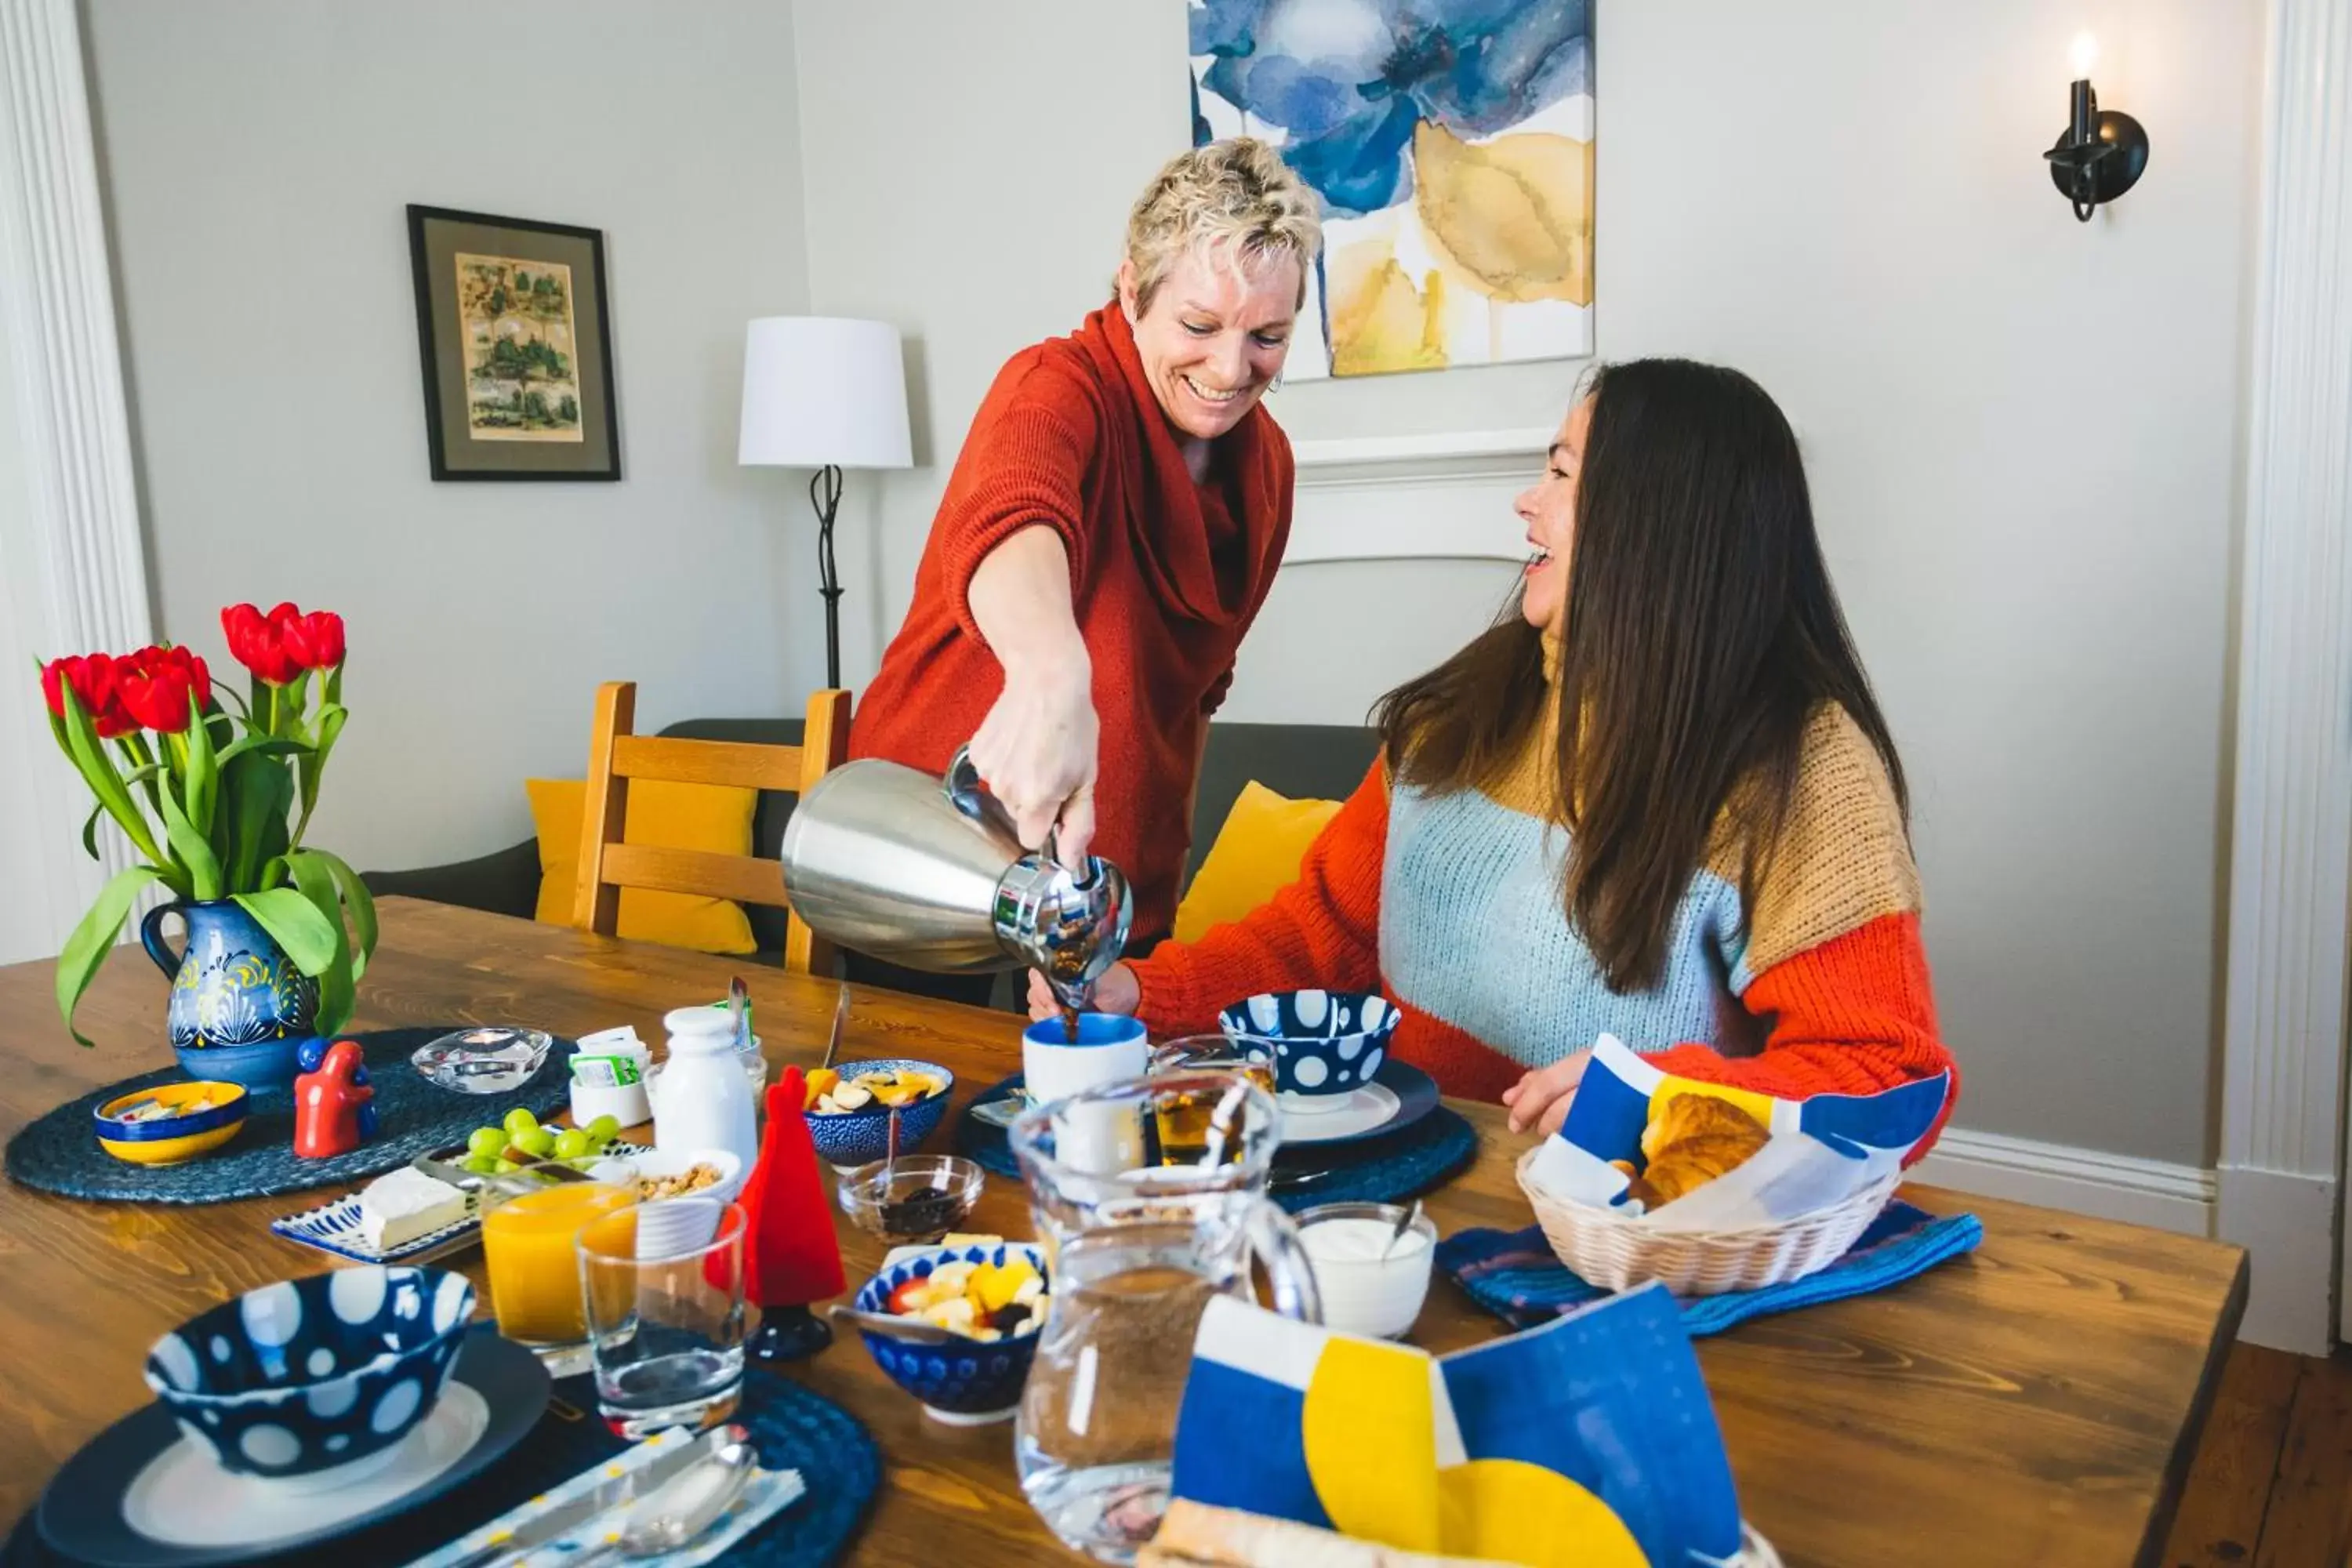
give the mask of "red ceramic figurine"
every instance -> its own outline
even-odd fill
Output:
[[[748,1180],[741,1201],[746,1210],[747,1298],[763,1310],[761,1323],[746,1346],[752,1358],[765,1362],[793,1360],[816,1352],[832,1341],[831,1330],[809,1310],[809,1304],[844,1292],[845,1280],[825,1187],[803,1110],[804,1082],[798,1068],[786,1068],[768,1090],[767,1121],[761,1152]]]
[[[328,1048],[316,1069],[298,1076],[294,1085],[295,1112],[293,1148],[299,1158],[326,1158],[355,1151],[373,1130],[373,1086],[367,1082],[362,1047],[354,1041],[341,1039]]]

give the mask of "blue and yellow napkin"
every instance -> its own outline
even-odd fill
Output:
[[[1179,1415],[1171,1486],[1176,1498],[1312,1525],[1407,1551],[1563,1568],[1632,1568],[1730,1558],[1741,1549],[1741,1526],[1727,1458],[1695,1352],[1672,1296],[1656,1286],[1618,1295],[1502,1340],[1444,1357],[1297,1322],[1223,1297],[1204,1312]]]
[[[626,1475],[696,1439],[696,1433],[674,1427],[654,1435],[409,1564],[409,1568],[431,1568],[462,1560],[483,1547],[505,1538],[540,1516],[606,1482]],[[675,1552],[633,1561],[646,1568],[697,1568],[712,1562],[806,1491],[798,1469],[756,1470],[745,1492],[695,1541]],[[518,1568],[551,1568],[615,1536],[635,1506],[633,1502],[590,1520],[539,1545],[519,1562]]]

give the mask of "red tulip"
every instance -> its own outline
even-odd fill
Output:
[[[203,659],[178,647],[149,647],[116,662],[116,679],[122,706],[139,725],[161,734],[180,733],[188,728],[193,715],[200,716],[210,700],[210,676]]]
[[[224,634],[233,658],[267,684],[281,686],[298,679],[304,668],[286,647],[280,616],[290,621],[298,614],[290,604],[279,605],[266,618],[254,605],[241,604],[224,608],[221,615]]]
[[[62,718],[65,712],[63,694],[68,688],[91,719],[98,735],[103,739],[116,738],[140,728],[139,721],[123,706],[119,682],[120,663],[104,653],[82,657],[68,657],[53,660],[42,669],[42,687],[47,709],[54,717]]]
[[[333,612],[319,611],[304,615],[292,615],[280,621],[277,611],[272,611],[271,626],[279,632],[282,646],[294,662],[308,669],[327,670],[342,664],[345,654],[345,634],[341,617]],[[279,609],[291,610],[291,605],[282,605]]]

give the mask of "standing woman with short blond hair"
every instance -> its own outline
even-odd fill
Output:
[[[1002,369],[973,420],[928,538],[907,617],[857,707],[850,750],[940,773],[962,743],[1033,848],[1053,829],[1065,861],[1097,852],[1122,868],[1134,891],[1134,949],[1145,949],[1170,931],[1190,841],[1189,810],[1209,720],[1229,686],[1236,651],[1272,584],[1291,522],[1294,467],[1288,442],[1260,401],[1280,374],[1320,237],[1315,198],[1265,142],[1235,138],[1172,158],[1132,208],[1114,298],[1066,335],[1020,351]],[[908,975],[853,954],[852,974],[940,994],[985,994],[986,984]]]

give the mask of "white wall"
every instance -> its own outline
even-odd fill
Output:
[[[2210,1164],[2228,621],[2251,202],[2255,184],[2260,6],[2164,0],[1887,5],[1873,0],[1602,0],[1599,12],[1598,338],[1605,357],[1676,353],[1739,365],[1780,396],[1805,439],[1822,526],[1851,618],[1913,773],[1930,946],[1948,1035],[1969,1077],[1962,1125],[2176,1163]],[[861,679],[903,608],[924,530],[971,408],[1006,353],[1071,325],[1104,296],[1127,205],[1148,174],[1185,139],[1181,5],[1019,0],[982,8],[896,0],[798,0],[813,308],[892,318],[914,339],[929,468],[862,482],[850,513]],[[1508,584],[1503,568],[1422,563],[1303,567],[1285,575],[1244,658],[1233,715],[1339,721],[1481,625]],[[1300,438],[1524,426],[1558,418],[1578,366],[1559,363],[1291,387],[1274,407]],[[2088,226],[2074,223],[2038,158],[2063,123],[2068,42],[2086,24],[2102,41],[2101,97],[2147,125],[2154,152],[2142,186]]]
[[[313,837],[363,866],[421,865],[483,852],[528,836],[523,777],[583,772],[593,683],[633,677],[646,728],[692,714],[790,713],[823,670],[803,476],[734,466],[743,323],[806,306],[791,16],[762,0],[525,0],[320,5],[305,0],[89,0],[89,35],[162,631],[225,663],[216,612],[236,600],[340,609],[350,622],[349,729],[337,752]],[[404,210],[412,202],[597,227],[604,234],[625,477],[619,484],[430,482]]]

